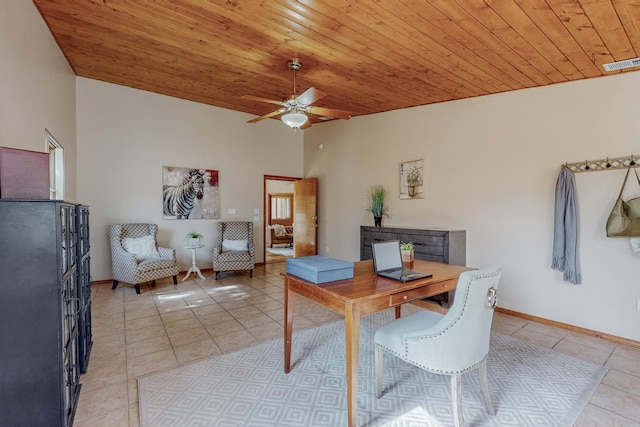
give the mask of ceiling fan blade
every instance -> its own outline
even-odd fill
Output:
[[[240,98],[261,102],[269,103],[279,105],[283,105],[285,104],[281,101],[273,100],[254,96],[250,95],[244,95]]]
[[[312,106],[307,108],[311,114],[329,117],[342,119],[349,120],[351,116],[351,112],[339,110]]]
[[[251,120],[247,121],[247,123],[255,123],[262,120],[276,116],[281,114],[285,112],[287,110],[284,108],[282,108],[262,116],[255,118]]]
[[[307,106],[312,104],[316,101],[326,96],[326,94],[318,90],[313,87],[311,87],[304,92],[295,99],[301,105]]]
[[[300,128],[300,129],[304,129],[309,128],[312,126],[311,120],[307,120]]]

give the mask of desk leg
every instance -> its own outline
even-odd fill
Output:
[[[345,302],[345,322],[346,344],[346,372],[347,392],[348,414],[348,427],[355,427],[357,423],[357,402],[358,380],[359,333],[360,325],[360,308],[359,304]]]
[[[289,279],[285,277],[284,282],[284,359],[284,372],[289,373],[291,369],[291,352],[292,338],[293,316],[293,308],[294,296],[293,292],[289,290]]]
[[[401,305],[395,307],[395,318],[398,319],[401,317]]]

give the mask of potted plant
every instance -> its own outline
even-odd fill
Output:
[[[201,244],[201,240],[203,237],[203,235],[197,232],[190,232],[186,235],[187,243],[188,245],[195,246]]]
[[[401,242],[400,246],[402,259],[402,262],[413,262],[414,258],[414,246],[412,242]]]
[[[406,176],[406,180],[408,192],[409,197],[415,197],[415,188],[420,182],[420,170],[414,167],[407,172]]]
[[[381,185],[375,185],[370,188],[368,195],[369,199],[369,206],[365,209],[373,215],[374,219],[375,226],[381,226],[382,217],[389,216],[388,211],[388,207],[385,203],[387,192],[385,188]]]

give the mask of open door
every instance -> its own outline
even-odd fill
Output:
[[[294,257],[317,255],[317,229],[318,225],[317,208],[317,178],[309,178],[294,181],[294,218],[293,222],[294,244]]]

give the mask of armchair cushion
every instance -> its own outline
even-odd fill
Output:
[[[230,239],[226,239],[222,241],[222,252],[235,251],[248,251],[248,239],[234,240]]]
[[[173,268],[176,262],[172,259],[150,258],[140,262],[137,266],[137,270],[139,274],[143,275],[147,273],[153,273],[157,271],[169,270]]]
[[[154,236],[148,235],[139,238],[127,237],[122,240],[122,245],[127,252],[133,254],[138,262],[150,258],[159,258],[159,253],[156,247]]]

